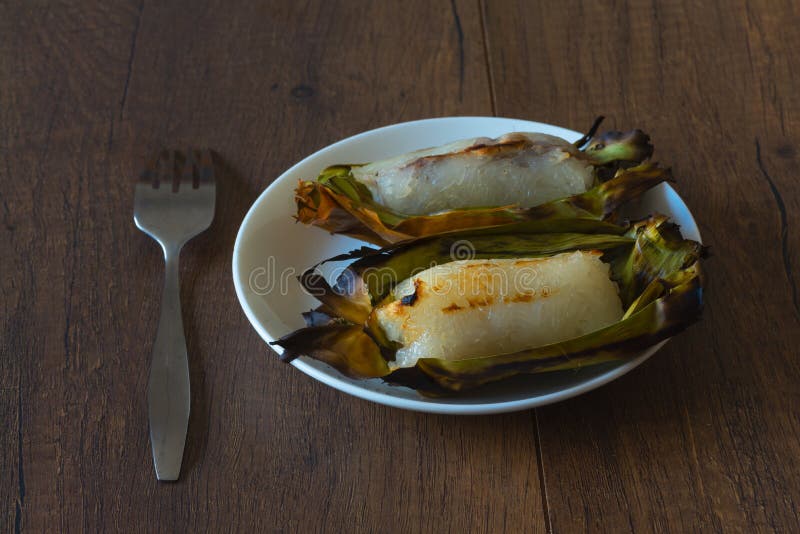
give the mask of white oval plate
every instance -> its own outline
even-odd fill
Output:
[[[268,343],[304,325],[301,313],[317,306],[318,302],[302,290],[295,276],[323,259],[364,246],[363,242],[343,236],[333,236],[319,229],[295,223],[293,191],[299,179],[313,180],[324,167],[338,163],[367,162],[460,139],[481,136],[496,137],[512,131],[542,132],[575,141],[581,133],[546,124],[514,119],[487,117],[450,117],[401,123],[369,131],[335,143],[305,158],[280,176],[257,199],[245,217],[238,233],[233,254],[233,275],[236,292],[246,316],[262,338]],[[390,406],[426,412],[452,414],[486,414],[522,410],[560,401],[594,389],[630,371],[656,352],[666,342],[660,342],[632,360],[589,367],[578,370],[522,376],[503,381],[477,392],[453,398],[435,399],[425,398],[409,388],[390,386],[378,379],[354,381],[323,363],[300,357],[292,362],[295,367],[317,380],[351,395]],[[679,224],[685,237],[700,241],[697,226],[687,206],[670,185],[662,184],[647,193],[629,215],[642,216],[655,212],[666,214]],[[280,353],[282,349],[276,346],[272,349]]]

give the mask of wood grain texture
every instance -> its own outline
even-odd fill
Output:
[[[800,143],[800,98],[797,93],[800,59],[788,51],[800,44],[800,11],[796,2],[564,2],[554,11],[522,1],[486,2],[483,10],[498,115],[528,117],[581,129],[597,114],[609,115],[608,127],[640,127],[653,134],[657,159],[673,166],[677,187],[695,213],[703,236],[714,256],[707,262],[707,303],[703,322],[676,338],[652,360],[621,380],[583,397],[537,411],[551,531],[716,531],[720,532],[797,531],[800,527],[800,316],[797,287],[800,282],[800,187],[796,178]]]
[[[24,504],[25,492],[24,478],[21,478],[20,435],[22,430],[20,426],[20,393],[17,387],[0,387],[0,422],[4,431],[0,440],[0,471],[3,475],[3,483],[0,487],[0,498],[4,504],[2,523],[7,529],[16,528],[21,518],[21,509]]]
[[[478,5],[474,2],[408,2],[392,6],[369,2],[277,2],[135,3],[12,4],[2,6],[0,112],[4,238],[15,253],[3,261],[3,359],[14,363],[3,371],[2,420],[8,424],[2,459],[4,528],[25,531],[163,531],[372,532],[542,530],[544,525],[532,414],[457,419],[400,412],[344,396],[281,364],[252,330],[238,306],[231,280],[230,261],[235,234],[247,208],[264,187],[300,158],[340,138],[381,125],[430,116],[492,114]],[[216,221],[210,230],[187,245],[182,260],[182,298],[191,365],[193,403],[182,481],[173,485],[155,482],[147,434],[146,391],[149,353],[155,331],[163,265],[157,246],[132,225],[132,183],[148,157],[160,146],[184,147],[190,145],[213,147],[222,158]],[[16,477],[24,472],[24,492]]]
[[[795,177],[800,151],[799,9],[794,2],[560,2],[557,9],[542,2],[494,1],[384,2],[103,2],[99,1],[0,3],[0,193],[3,241],[0,365],[0,499],[6,531],[526,532],[621,531],[797,531],[800,527],[800,367],[799,363],[800,187]],[[584,129],[598,112],[608,115],[607,127],[641,127],[653,134],[659,160],[673,165],[679,189],[699,218],[701,232],[712,248],[705,319],[639,369],[592,394],[534,412],[487,417],[452,418],[395,411],[343,396],[277,361],[240,313],[231,281],[230,258],[237,228],[256,195],[292,163],[333,141],[373,127],[424,117],[497,113]],[[159,485],[154,478],[147,434],[146,383],[163,267],[157,246],[132,226],[132,181],[156,147],[210,146],[220,155],[217,219],[210,230],[188,244],[182,259],[182,297],[191,365],[193,403],[182,481]]]

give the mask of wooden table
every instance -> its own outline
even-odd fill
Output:
[[[0,357],[0,496],[5,531],[517,532],[648,531],[798,532],[800,525],[800,5],[794,0],[598,2],[451,1],[359,2],[154,2],[12,2],[0,4],[0,168],[2,203],[2,353]],[[249,325],[235,298],[230,267],[234,236],[249,205],[274,178],[300,158],[343,137],[386,124],[434,116],[487,115],[518,117],[584,129],[598,113],[608,115],[607,127],[646,129],[654,138],[657,160],[669,163],[711,249],[705,318],[634,372],[590,394],[538,410],[498,416],[456,418],[404,412],[350,398],[279,362]],[[183,298],[194,397],[182,480],[174,485],[155,482],[147,430],[146,386],[163,264],[156,244],[132,226],[132,181],[157,146],[211,146],[224,158],[215,225],[186,248],[182,262]]]

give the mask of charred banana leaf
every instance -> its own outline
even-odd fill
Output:
[[[522,373],[536,373],[575,368],[628,358],[646,348],[679,332],[697,320],[702,308],[702,289],[699,262],[705,250],[699,243],[682,238],[677,228],[663,217],[654,217],[632,225],[623,233],[509,233],[507,227],[459,232],[402,243],[379,250],[366,248],[335,258],[354,260],[331,288],[312,268],[301,276],[301,283],[321,300],[323,306],[305,316],[309,326],[274,342],[285,349],[281,359],[289,361],[301,354],[326,362],[348,376],[359,378],[383,378],[390,382],[409,385],[426,394],[453,393]],[[457,246],[469,246],[469,259],[499,262],[511,259],[555,258],[577,251],[600,257],[619,289],[620,315],[613,323],[568,339],[498,354],[460,359],[420,356],[410,363],[401,357],[405,347],[387,333],[387,324],[378,317],[390,301],[413,309],[418,288],[397,300],[403,282],[433,265],[461,267]],[[595,222],[600,227],[607,223]]]

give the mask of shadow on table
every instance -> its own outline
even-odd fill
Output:
[[[477,416],[429,416],[435,419],[449,419],[464,431],[491,434],[492,423],[502,416],[506,424],[537,425],[543,439],[561,441],[567,437],[574,442],[591,441],[631,433],[654,436],[679,431],[704,403],[704,391],[698,387],[706,373],[698,365],[691,380],[676,383],[675,379],[687,365],[682,359],[686,356],[676,342],[667,345],[650,359],[623,376],[596,389],[566,400],[534,409],[501,415]],[[511,386],[524,387],[526,383],[537,389],[543,388],[537,382],[542,375],[522,375],[479,389],[485,394]],[[566,382],[573,371],[559,371]],[[552,386],[557,386],[558,382],[557,375],[548,378]]]
[[[187,440],[182,469],[182,478],[186,478],[204,456],[209,432],[207,425],[209,418],[207,371],[211,355],[225,349],[218,345],[226,336],[215,336],[208,332],[219,332],[220,325],[226,320],[222,316],[236,302],[231,273],[231,260],[236,234],[247,211],[260,193],[253,185],[253,180],[248,180],[231,164],[215,151],[214,156],[215,177],[217,188],[215,218],[209,229],[188,244],[181,273],[187,283],[182,284],[182,301],[184,305],[184,328],[186,333],[189,358],[191,389],[191,409]]]

